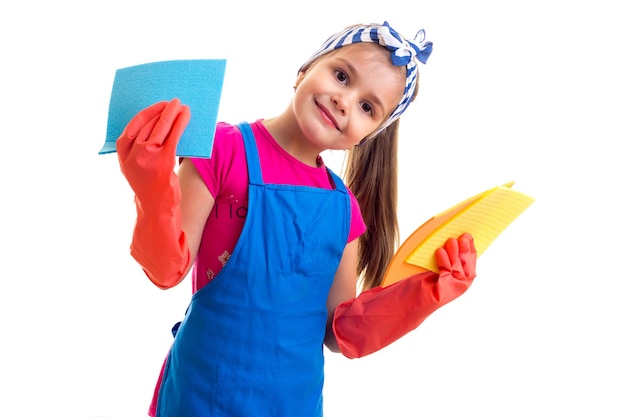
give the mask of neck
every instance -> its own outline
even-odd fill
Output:
[[[303,134],[297,121],[289,111],[286,111],[274,118],[264,119],[263,123],[274,139],[286,152],[303,163],[313,167],[317,167],[317,159],[319,155],[323,150],[313,146],[307,138]]]

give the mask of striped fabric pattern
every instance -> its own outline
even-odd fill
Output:
[[[374,23],[365,25],[359,25],[351,26],[329,37],[317,51],[301,66],[300,70],[304,69],[320,57],[332,51],[347,45],[364,42],[376,43],[386,48],[391,54],[392,65],[406,67],[406,82],[403,96],[400,101],[387,120],[375,132],[368,136],[366,140],[375,136],[383,130],[400,116],[406,109],[410,103],[417,85],[418,69],[418,62],[425,64],[432,51],[432,42],[426,41],[424,29],[419,30],[414,40],[410,42],[395,30],[385,21],[382,25]]]

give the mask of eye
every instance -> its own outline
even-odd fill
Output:
[[[361,109],[366,113],[368,113],[373,116],[374,114],[374,110],[373,106],[366,102],[362,102],[361,105]]]
[[[340,70],[335,70],[335,78],[341,83],[346,84],[348,81],[348,77],[346,73]]]

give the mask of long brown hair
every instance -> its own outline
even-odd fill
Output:
[[[360,238],[357,270],[360,276],[360,283],[363,290],[379,286],[382,282],[387,268],[398,246],[399,240],[399,228],[397,214],[398,186],[398,143],[399,119],[396,120],[376,136],[348,151],[344,177],[346,183],[358,201],[367,230]],[[411,102],[417,97],[418,87],[417,84]]]
[[[361,285],[363,289],[369,289],[380,285],[387,267],[396,250],[399,237],[399,231],[397,215],[398,171],[398,119],[377,136],[354,148],[348,152],[344,178],[347,185],[353,193],[358,201],[367,230],[361,237],[359,243],[358,271],[361,276]]]

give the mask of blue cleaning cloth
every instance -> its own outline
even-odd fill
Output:
[[[191,109],[191,119],[180,140],[177,149],[177,156],[207,158],[211,156],[225,70],[226,60],[178,60],[149,63],[118,69],[115,75],[109,107],[106,141],[99,154],[116,152],[115,142],[131,119],[140,111],[156,102],[178,98]]]

